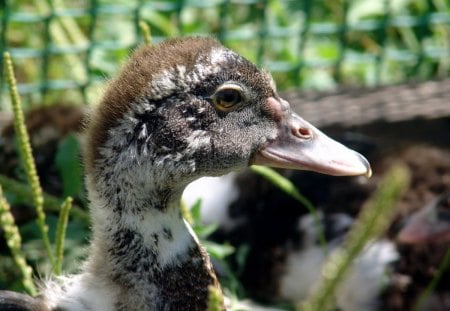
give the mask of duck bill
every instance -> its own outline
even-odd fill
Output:
[[[350,176],[363,175],[370,177],[372,173],[369,163],[362,155],[346,147],[340,143],[330,138],[319,130],[296,114],[290,111],[289,104],[281,99],[269,98],[268,103],[269,111],[272,111],[278,124],[278,132],[275,138],[264,145],[256,154],[252,164],[291,169],[308,170],[330,175],[339,176]]]
[[[441,200],[434,201],[428,206],[411,215],[397,235],[397,241],[402,244],[413,244],[435,243],[447,241],[450,241],[450,193]]]

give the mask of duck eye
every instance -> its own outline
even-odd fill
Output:
[[[241,103],[243,99],[241,88],[237,86],[231,87],[225,87],[216,91],[212,98],[216,108],[220,110],[225,112],[229,111],[234,108],[237,104]]]

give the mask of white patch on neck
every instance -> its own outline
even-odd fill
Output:
[[[96,261],[99,256],[103,256],[100,260],[104,260],[106,255],[103,241],[107,241],[111,238],[105,228],[111,225],[111,221],[117,221],[118,219],[106,200],[91,188],[89,194],[94,222],[91,252],[91,256],[84,266],[81,274],[59,278],[43,283],[42,292],[50,307],[54,308],[58,307],[67,311],[114,310],[117,297],[124,293],[120,286],[111,280],[107,271],[93,271],[92,267],[97,267]],[[118,226],[139,232],[142,236],[144,244],[153,247],[157,246],[157,258],[159,266],[162,269],[168,265],[176,265],[178,260],[187,258],[189,250],[195,245],[195,235],[179,214],[178,206],[166,206],[165,210],[150,209],[142,214],[137,215],[124,210]],[[91,187],[93,183],[90,175],[87,175],[87,186]],[[158,237],[158,241],[155,245],[155,233]]]
[[[157,252],[159,265],[162,268],[176,263],[175,261],[181,258],[187,258],[189,250],[194,246],[196,237],[192,235],[190,229],[183,219],[178,216],[180,212],[178,207],[167,207],[166,211],[151,210],[147,211],[142,219],[137,224],[137,230],[142,233],[145,245],[155,245],[154,236],[158,236]],[[134,221],[136,216],[130,216],[130,221]],[[170,230],[170,238],[167,237],[168,232],[164,230]]]

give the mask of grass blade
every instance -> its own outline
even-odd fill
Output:
[[[143,36],[145,45],[151,45],[151,34],[149,25],[144,21],[142,19],[139,23],[139,26]]]
[[[64,248],[64,244],[67,228],[68,219],[70,210],[72,206],[72,201],[73,201],[71,197],[67,197],[61,206],[56,232],[55,243],[55,259],[54,272],[56,275],[60,275],[62,271],[62,265]]]
[[[422,305],[429,296],[433,291],[442,278],[444,272],[448,267],[450,263],[450,246],[449,246],[442,261],[441,262],[436,273],[433,278],[430,282],[427,287],[421,294],[417,300],[417,301],[413,309],[413,311],[418,311],[423,310],[421,307]]]

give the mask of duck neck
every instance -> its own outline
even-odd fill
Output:
[[[99,277],[103,284],[111,284],[117,294],[116,310],[132,310],[129,306],[135,306],[136,310],[147,310],[150,305],[157,309],[183,309],[190,305],[193,309],[206,309],[209,285],[218,286],[208,255],[200,245],[190,226],[183,219],[179,206],[181,191],[163,187],[171,190],[158,190],[155,186],[152,190],[146,183],[130,183],[122,180],[116,184],[109,183],[103,190],[98,187],[88,187],[97,190],[90,191],[93,222],[93,237],[91,255],[87,266],[88,272]]]

